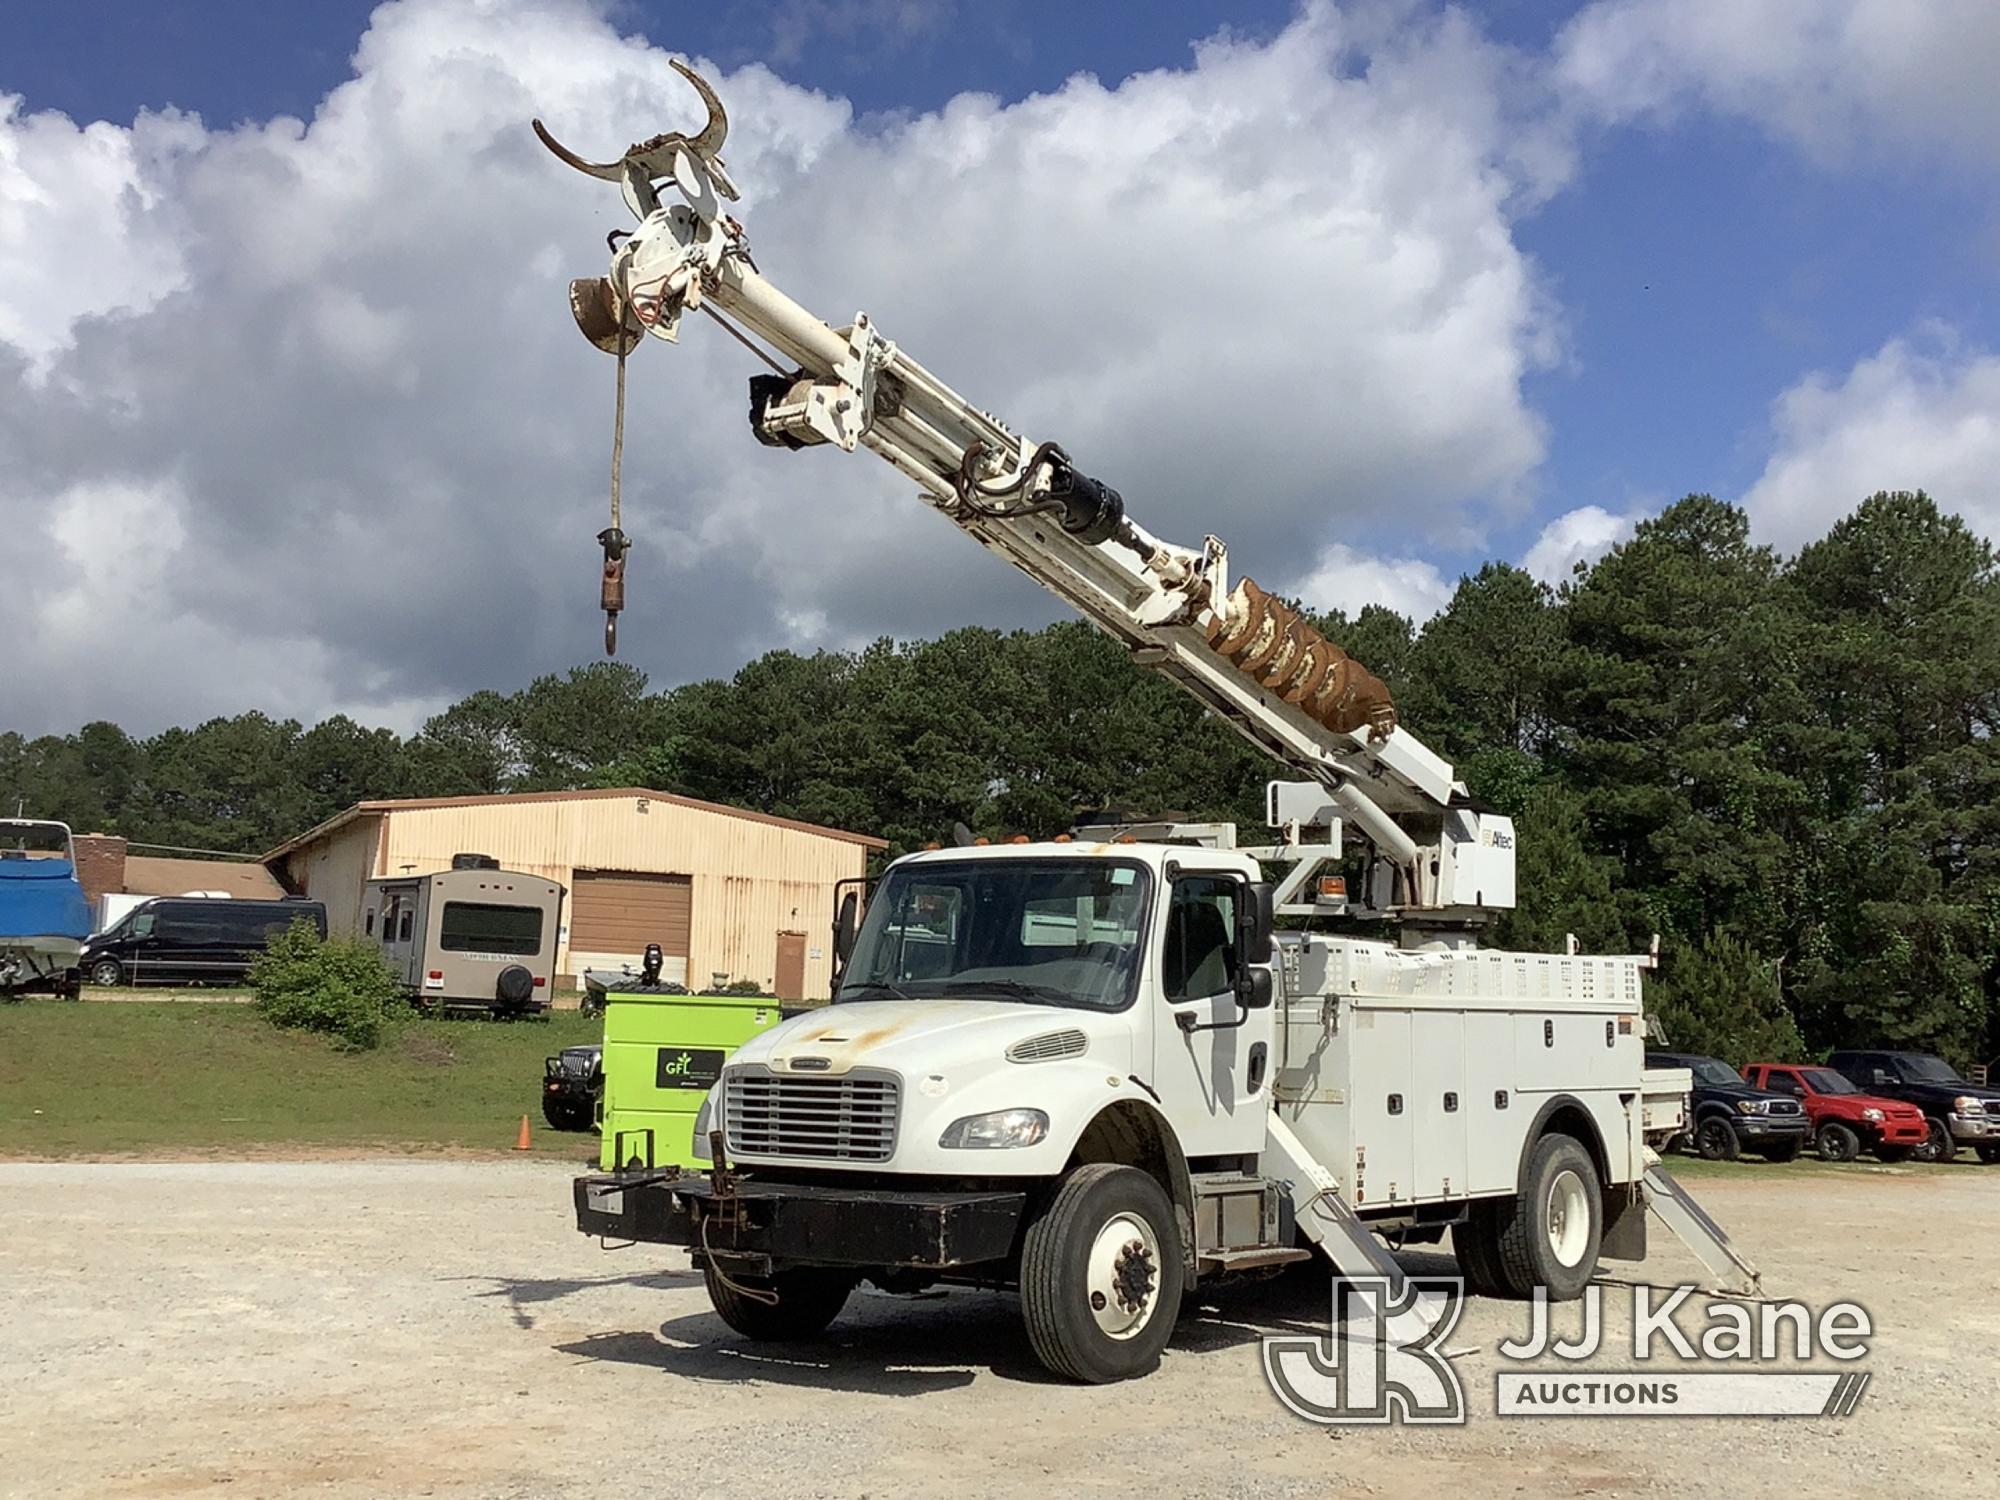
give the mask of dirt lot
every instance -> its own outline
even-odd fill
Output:
[[[1992,1486],[1999,1457],[2000,1309],[1992,1249],[2000,1240],[2000,1171],[1801,1179],[1756,1170],[1695,1184],[1703,1199],[1761,1261],[1773,1291],[1816,1301],[1858,1296],[1876,1315],[1871,1389],[1851,1420],[1499,1420],[1492,1415],[1497,1341],[1525,1327],[1520,1307],[1475,1302],[1452,1339],[1470,1396],[1467,1428],[1319,1430],[1284,1413],[1259,1377],[1258,1334],[1325,1325],[1326,1278],[1301,1274],[1208,1297],[1189,1311],[1158,1374],[1121,1388],[1083,1389],[1048,1382],[1031,1359],[1010,1298],[966,1291],[914,1300],[859,1294],[824,1347],[752,1348],[717,1322],[679,1252],[604,1251],[571,1228],[565,1166],[531,1161],[0,1165],[0,1493],[30,1495],[292,1495],[552,1496],[674,1492],[720,1496],[1137,1493],[1204,1495],[1770,1495],[1830,1484],[1850,1494],[1955,1495]],[[1658,1280],[1695,1272],[1677,1246],[1650,1263]],[[1630,1367],[1621,1336],[1600,1365]],[[1412,1254],[1411,1265],[1443,1274],[1446,1262]]]

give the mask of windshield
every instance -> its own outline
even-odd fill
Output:
[[[1688,1065],[1695,1079],[1710,1086],[1727,1087],[1742,1087],[1745,1082],[1741,1075],[1721,1061],[1711,1058],[1689,1059]]]
[[[1015,860],[985,859],[960,863],[926,862],[892,869],[871,902],[836,1000],[919,998],[1000,998],[1111,1011],[1130,1004],[1138,981],[1141,938],[1152,882],[1147,868],[1135,862],[1073,859]]]
[[[1909,1080],[1945,1083],[1960,1083],[1964,1081],[1955,1069],[1939,1058],[1926,1055],[1907,1055],[1897,1060],[1901,1071]]]
[[[55,860],[70,861],[72,857],[69,831],[63,824],[28,820],[0,819],[0,859],[15,860]]]
[[[1857,1094],[1862,1091],[1843,1076],[1828,1068],[1801,1069],[1801,1076],[1814,1092],[1827,1095],[1846,1094]]]

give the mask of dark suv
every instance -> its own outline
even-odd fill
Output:
[[[1972,1145],[1982,1163],[2000,1162],[2000,1090],[1972,1085],[1944,1060],[1926,1053],[1902,1051],[1843,1050],[1832,1052],[1827,1065],[1869,1092],[1913,1104],[1923,1111],[1929,1127],[1929,1140],[1913,1154],[1921,1161],[1949,1161],[1962,1145]]]
[[[1689,1112],[1690,1141],[1695,1152],[1709,1160],[1734,1160],[1746,1150],[1778,1163],[1796,1158],[1809,1137],[1809,1121],[1801,1103],[1788,1095],[1753,1086],[1723,1061],[1702,1055],[1649,1051],[1646,1056],[1647,1068],[1688,1068],[1693,1078]]]

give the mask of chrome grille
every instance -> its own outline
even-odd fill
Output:
[[[867,1162],[886,1162],[894,1152],[900,1103],[900,1081],[891,1074],[866,1069],[838,1076],[795,1076],[775,1073],[759,1064],[728,1068],[724,1082],[725,1142],[731,1155],[745,1158],[763,1156]]]
[[[1781,1098],[1767,1101],[1766,1112],[1771,1115],[1785,1115],[1796,1116],[1802,1112],[1801,1106],[1796,1100]]]

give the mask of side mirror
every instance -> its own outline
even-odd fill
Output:
[[[854,950],[858,939],[859,911],[858,891],[849,890],[842,897],[834,925],[833,943],[837,964],[844,966]]]
[[[1243,970],[1239,976],[1235,992],[1238,1005],[1246,1011],[1269,1008],[1273,1002],[1272,974],[1267,967],[1251,967]]]
[[[1237,948],[1240,960],[1245,965],[1259,966],[1271,963],[1274,957],[1274,887],[1267,882],[1257,882],[1249,885],[1238,915]]]

